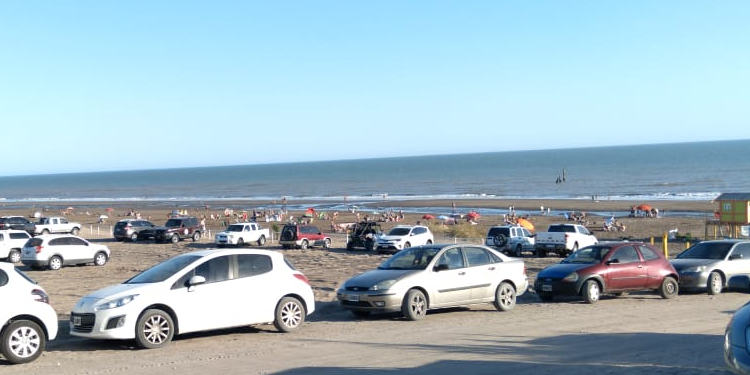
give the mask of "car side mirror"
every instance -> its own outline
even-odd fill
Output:
[[[434,266],[433,270],[436,272],[444,271],[449,270],[449,266],[446,264],[439,264],[435,266]]]
[[[732,254],[731,256],[730,254],[729,260],[743,259],[743,255],[741,254]]]
[[[189,279],[188,284],[188,291],[192,291],[193,290],[195,286],[200,285],[206,283],[206,280],[204,276],[196,275],[194,275]]]
[[[606,262],[607,265],[615,264],[619,264],[620,263],[619,259],[611,259]]]

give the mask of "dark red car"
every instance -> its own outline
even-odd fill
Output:
[[[583,248],[575,252],[558,264],[547,267],[538,274],[535,284],[535,290],[542,300],[548,301],[558,295],[582,296],[585,302],[594,303],[598,301],[602,293],[618,294],[631,291],[650,290],[657,290],[663,298],[672,298],[678,294],[678,273],[659,251],[644,243],[632,242],[613,242],[599,244]]]

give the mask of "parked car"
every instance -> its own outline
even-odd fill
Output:
[[[240,247],[246,244],[255,243],[259,246],[263,246],[266,242],[267,238],[270,238],[270,231],[266,228],[261,228],[260,225],[254,222],[247,223],[238,223],[229,225],[224,231],[220,232],[215,235],[215,242],[219,248],[229,245],[234,245]]]
[[[505,225],[503,226],[494,226],[489,229],[485,240],[485,244],[502,252],[508,253],[518,257],[522,256],[522,251],[528,251],[535,252],[535,236],[526,227]]]
[[[21,250],[25,244],[31,237],[25,230],[0,230],[0,259],[3,259],[11,263],[18,263],[21,259]]]
[[[326,249],[330,248],[332,242],[330,237],[324,234],[315,226],[307,225],[287,224],[282,229],[279,242],[284,249],[295,247],[302,249],[307,249],[308,247],[321,246]]]
[[[685,290],[707,290],[708,294],[720,294],[730,278],[739,275],[750,275],[750,241],[744,240],[716,240],[700,242],[694,245],[680,254],[671,262],[674,268],[678,271],[680,279],[680,289]]]
[[[0,316],[0,354],[10,363],[17,364],[30,362],[38,358],[45,349],[48,341],[55,339],[58,329],[58,323],[57,316],[54,310],[49,304],[49,298],[46,292],[30,278],[11,264],[5,263],[0,263]]]
[[[726,363],[732,372],[739,374],[750,374],[750,303],[747,303],[735,312],[725,331],[724,346],[724,358]]]
[[[428,245],[401,250],[389,258],[376,269],[356,276],[346,281],[337,291],[337,297],[342,307],[350,310],[356,315],[361,316],[376,312],[400,312],[411,321],[425,318],[427,310],[484,303],[493,303],[498,310],[507,311],[515,307],[516,297],[523,294],[528,286],[524,262],[520,259],[508,257],[490,248],[480,245]]]
[[[137,219],[125,219],[117,222],[114,227],[113,231],[113,235],[116,241],[120,241],[129,240],[133,242],[137,241],[139,237],[139,233],[145,230],[155,228],[154,224],[147,220]]]
[[[588,303],[596,303],[602,293],[611,293],[618,294],[631,291],[650,290],[658,290],[663,298],[674,298],[679,290],[677,272],[661,253],[644,243],[630,242],[614,242],[612,243],[603,243],[583,248],[571,254],[559,264],[546,267],[538,275],[534,287],[541,300],[548,301],[559,295],[580,296]]]
[[[414,246],[431,245],[434,241],[433,235],[427,226],[417,226],[399,225],[394,227],[385,235],[380,236],[376,242],[376,251],[380,252],[389,251],[396,251]]]
[[[67,218],[63,217],[42,217],[31,227],[27,227],[32,235],[39,235],[56,234],[69,233],[77,236],[82,226],[80,223],[73,222],[69,222]]]
[[[266,250],[234,249],[219,250],[211,249],[182,254],[154,266],[122,283],[99,290],[84,297],[77,302],[70,315],[70,335],[101,339],[135,339],[139,346],[151,349],[165,346],[178,334],[271,322],[282,332],[295,331],[315,309],[313,292],[306,277],[292,266],[280,253]]]
[[[548,227],[547,232],[540,232],[536,234],[535,247],[537,256],[541,257],[545,257],[548,253],[553,252],[561,256],[565,257],[581,248],[598,243],[597,238],[582,225],[576,224],[553,224]]]
[[[141,230],[138,234],[138,240],[144,240],[153,238],[155,242],[167,242],[176,243],[183,239],[191,238],[194,241],[199,241],[202,235],[202,227],[199,221],[196,217],[174,217],[168,219],[163,227],[158,226],[148,229]]]
[[[21,262],[25,265],[35,268],[47,267],[51,270],[59,270],[65,265],[72,265],[92,263],[97,266],[102,266],[106,264],[110,256],[110,251],[107,246],[93,243],[91,243],[83,238],[71,235],[43,235],[29,239],[23,247],[22,252]]]
[[[370,221],[363,221],[355,224],[348,232],[346,250],[352,250],[356,248],[362,248],[369,251],[374,250],[377,239],[382,233],[382,228],[378,222]]]
[[[10,229],[17,230],[27,230],[32,223],[24,217],[20,216],[5,216],[0,218],[0,230],[6,230]]]

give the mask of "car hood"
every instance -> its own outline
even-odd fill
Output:
[[[561,263],[555,265],[549,266],[544,269],[538,274],[537,278],[547,278],[560,279],[565,277],[569,274],[576,271],[593,266],[596,264],[566,263]]]
[[[368,288],[382,281],[389,280],[399,280],[409,275],[422,271],[423,270],[371,270],[347,280],[344,287],[364,287]]]
[[[83,299],[91,299],[96,300],[109,299],[113,299],[135,294],[142,294],[148,290],[155,288],[159,284],[155,283],[149,283],[147,284],[120,284],[109,286],[86,295]]]
[[[224,236],[233,235],[237,235],[243,233],[241,232],[237,232],[233,231],[231,232],[223,231],[216,234],[217,235],[226,235]]]
[[[706,266],[715,264],[721,262],[721,260],[711,259],[676,259],[669,261],[672,265],[678,272],[686,268],[700,266]]]
[[[383,235],[379,237],[378,238],[378,239],[386,241],[399,241],[405,238],[405,236],[384,235]]]

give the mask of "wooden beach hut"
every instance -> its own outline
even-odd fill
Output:
[[[722,233],[723,236],[735,238],[748,236],[748,224],[750,224],[750,193],[723,193],[713,201],[718,202],[718,207],[713,222],[717,225],[719,230],[722,232],[724,228],[728,228],[728,233]],[[714,227],[714,237],[717,237],[716,227]]]

